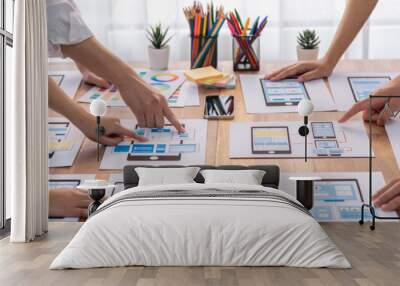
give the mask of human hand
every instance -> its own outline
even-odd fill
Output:
[[[145,127],[150,128],[155,127],[160,128],[164,127],[164,116],[180,133],[185,131],[182,125],[169,107],[166,98],[160,94],[157,90],[152,87],[139,78],[130,79],[125,85],[119,87],[120,92],[125,101],[137,118],[139,126],[145,128]]]
[[[91,200],[87,192],[76,189],[53,189],[49,191],[49,217],[80,217],[87,218],[88,214],[87,210]]]
[[[110,87],[110,83],[106,80],[98,76],[92,72],[82,65],[77,63],[75,63],[80,71],[82,75],[84,82],[90,85],[93,85],[102,88],[108,88]]]
[[[383,188],[376,193],[373,197],[373,202],[375,207],[381,208],[382,210],[387,212],[392,211],[397,211],[400,215],[400,179],[395,179]]]
[[[93,85],[102,88],[108,88],[111,86],[109,82],[102,78],[89,71],[86,72],[82,74],[84,82],[90,85]]]
[[[383,86],[377,90],[372,94],[375,96],[382,96],[382,98],[375,98],[371,100],[372,104],[371,108],[372,112],[372,121],[377,123],[378,126],[384,126],[391,117],[392,113],[400,110],[400,98],[392,98],[389,102],[390,110],[385,107],[388,102],[389,98],[384,96],[400,96],[400,77],[398,77]],[[348,121],[352,117],[361,112],[363,112],[363,120],[368,121],[370,113],[370,99],[366,99],[353,105],[353,107],[343,115],[338,121],[342,123]]]
[[[119,119],[115,118],[107,117],[102,117],[100,124],[105,130],[105,134],[100,137],[100,143],[109,146],[113,146],[118,144],[125,140],[125,138],[130,138],[142,142],[146,141],[147,139],[134,133],[134,132],[122,126]],[[87,137],[93,141],[97,142],[97,127],[96,118],[89,114],[89,118],[78,124],[80,129]]]
[[[311,81],[309,80],[317,79],[329,76],[335,68],[323,60],[317,60],[313,61],[300,62],[290,65],[274,72],[266,76],[265,79],[275,81],[281,80],[287,78],[294,77],[298,77],[299,82]]]

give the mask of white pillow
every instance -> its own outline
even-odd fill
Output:
[[[205,184],[216,183],[234,183],[238,184],[257,185],[261,185],[263,177],[266,173],[265,171],[257,170],[202,170],[201,173],[205,180]]]
[[[196,167],[174,168],[147,168],[139,167],[135,169],[139,177],[139,181],[138,185],[141,186],[159,185],[176,184],[180,184],[195,183],[194,179],[199,172],[200,168]]]

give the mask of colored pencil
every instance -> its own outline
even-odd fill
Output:
[[[193,68],[204,66],[212,64],[216,65],[215,61],[216,55],[216,39],[225,20],[225,14],[222,6],[214,6],[213,2],[210,3],[204,8],[201,2],[195,1],[192,5],[184,8],[183,11],[188,22],[192,39],[191,48],[192,53],[191,58]]]
[[[228,27],[239,46],[236,52],[236,56],[233,63],[237,64],[246,60],[246,57],[253,70],[259,68],[259,60],[252,46],[255,41],[259,38],[262,32],[265,28],[268,22],[268,16],[264,17],[260,24],[260,17],[257,17],[255,21],[251,27],[250,22],[250,18],[247,18],[245,24],[243,25],[239,12],[235,9],[234,11],[229,13],[227,19]]]

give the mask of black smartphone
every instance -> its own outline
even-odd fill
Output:
[[[211,96],[206,96],[205,103],[204,118],[207,119],[233,119],[234,117],[234,96],[227,96],[213,95]]]

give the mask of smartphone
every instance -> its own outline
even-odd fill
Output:
[[[311,124],[312,128],[313,136],[315,139],[332,139],[336,138],[336,136],[334,126],[332,122],[312,122]]]
[[[204,117],[206,119],[233,119],[234,117],[234,96],[227,96],[213,95],[211,96],[206,96],[205,104]]]

